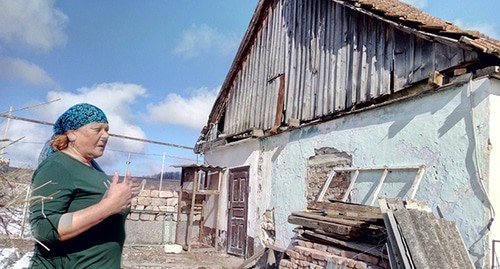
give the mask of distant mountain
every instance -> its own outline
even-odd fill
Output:
[[[181,178],[181,173],[178,171],[174,171],[176,172],[164,172],[163,175],[163,180],[169,181],[174,180],[180,180]],[[160,180],[161,176],[161,173],[157,173],[159,174],[155,174],[149,177],[152,179],[159,180]]]

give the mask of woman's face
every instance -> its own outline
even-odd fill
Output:
[[[83,126],[77,129],[74,133],[76,137],[74,144],[75,149],[85,158],[89,160],[97,158],[103,155],[106,144],[109,137],[109,125],[106,123],[102,123],[94,122]]]

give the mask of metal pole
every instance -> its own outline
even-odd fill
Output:
[[[162,189],[162,185],[164,170],[165,154],[165,152],[163,152],[162,165],[160,177],[160,182],[159,191],[163,190]]]
[[[13,111],[13,107],[11,106],[10,106],[8,114],[9,118],[8,116],[7,121],[5,127],[2,141],[8,141],[7,138],[8,130],[10,123],[11,118],[9,117],[11,116]],[[1,149],[0,147],[0,155],[1,157],[4,153],[4,148],[6,147],[2,147]]]
[[[26,223],[26,217],[28,208],[29,198],[31,194],[31,184],[28,184],[26,191],[25,201],[24,203],[23,214],[22,218],[21,229],[20,233],[19,238],[23,238],[24,236],[24,231]]]
[[[129,172],[129,166],[131,162],[130,161],[131,157],[131,153],[129,151],[128,156],[128,158],[126,164],[126,173]],[[127,174],[123,175],[126,176],[126,175]]]

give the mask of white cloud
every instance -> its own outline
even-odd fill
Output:
[[[497,28],[495,24],[494,23],[472,22],[464,22],[461,20],[454,20],[453,23],[454,24],[461,28],[465,30],[475,30],[480,32],[492,38],[494,38],[500,40],[500,34],[498,31],[497,33]]]
[[[50,136],[52,132],[51,126],[45,125],[36,125],[32,123],[21,121],[11,120],[9,126],[7,137],[10,140],[9,143],[20,140],[8,146],[7,143],[0,143],[2,147],[7,146],[4,150],[4,157],[8,159],[15,160],[12,165],[17,167],[36,168],[39,154],[44,143]],[[6,120],[0,125],[1,131],[5,130],[5,125],[7,121]]]
[[[41,106],[31,110],[33,114],[31,118],[42,121],[51,122],[55,122],[58,116],[74,104],[85,102],[96,105],[104,111],[110,123],[110,133],[139,138],[145,138],[145,133],[134,121],[136,118],[131,106],[137,99],[146,95],[146,90],[139,85],[119,83],[109,83],[96,85],[89,88],[81,88],[73,92],[57,91],[50,91],[47,95],[47,100],[53,100],[61,97],[61,100],[45,106]],[[52,127],[47,125],[42,125],[19,121],[12,121],[9,129],[8,136],[12,141],[25,136],[23,140],[10,146],[5,149],[6,155],[5,157],[16,161],[16,165],[35,167],[38,159],[38,155],[44,143],[52,134]],[[114,171],[109,171],[112,167],[116,167],[118,162],[125,164],[127,157],[127,152],[143,152],[146,146],[145,143],[125,139],[115,138],[110,138],[108,145],[108,149],[98,161],[105,171],[109,173]],[[4,130],[6,121],[4,120],[0,126],[1,130]],[[109,149],[117,149],[125,152],[113,151]],[[125,171],[119,171],[121,175]]]
[[[186,58],[193,58],[211,51],[224,54],[235,51],[239,44],[241,38],[235,35],[228,35],[218,32],[217,30],[206,25],[196,26],[198,25],[193,25],[183,33],[180,41],[175,48],[174,52]]]
[[[400,0],[403,2],[418,8],[421,9],[422,9],[427,6],[427,4],[428,0]]]
[[[220,88],[210,90],[206,88],[201,88],[194,91],[192,96],[185,98],[177,94],[170,94],[161,102],[154,104],[150,104],[147,106],[148,114],[148,118],[153,121],[161,123],[175,124],[187,127],[196,130],[201,130],[207,122],[209,114],[216,98]]]
[[[54,0],[0,0],[0,42],[13,46],[21,45],[31,48],[41,49],[47,51],[51,49],[55,46],[65,44],[67,38],[63,31],[68,19],[66,15],[54,7]]]
[[[0,57],[0,77],[13,80],[20,80],[28,83],[35,86],[41,86],[58,87],[57,83],[55,83],[49,75],[41,68],[37,65],[29,62],[25,60],[16,58]]]

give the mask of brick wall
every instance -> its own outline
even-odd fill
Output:
[[[131,214],[128,217],[129,220],[135,221],[162,220],[162,219],[166,212],[175,214],[173,220],[176,220],[178,200],[178,194],[176,191],[168,190],[163,191],[153,190],[142,190],[136,198],[135,196],[132,200]]]
[[[126,230],[127,236],[125,244],[129,245],[163,245],[167,243],[173,243],[175,239],[178,201],[178,192],[173,190],[157,191],[159,190],[142,190],[137,197],[133,198],[132,202],[131,213],[127,216]]]
[[[346,167],[351,166],[352,156],[344,152],[341,152],[333,148],[321,148],[315,150],[315,155],[309,158],[308,163],[308,172],[307,177],[308,181],[307,194],[307,198],[308,202],[315,201],[328,177],[328,174],[336,167]],[[337,200],[341,199],[348,187],[350,182],[350,177],[349,173],[338,173],[333,179],[324,197],[324,200],[333,199]]]

